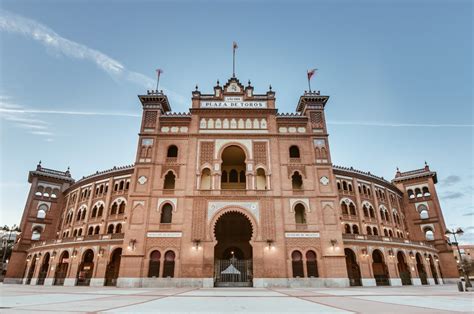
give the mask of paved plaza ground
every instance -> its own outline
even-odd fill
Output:
[[[184,288],[138,288],[134,289],[107,287],[77,287],[0,285],[0,313],[53,312],[66,313],[123,312],[144,312],[167,313],[179,312],[220,313],[225,312],[312,313],[433,313],[474,312],[474,296],[473,292],[459,293],[455,285],[411,287],[358,287],[333,289],[329,288],[307,288],[303,289],[289,288],[268,289],[248,288],[222,288],[206,289]]]

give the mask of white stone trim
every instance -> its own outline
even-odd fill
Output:
[[[362,282],[362,286],[372,287],[376,286],[376,280],[373,278],[362,278],[361,280]]]
[[[210,222],[217,212],[221,210],[222,208],[230,206],[235,206],[246,209],[249,213],[251,213],[254,218],[258,223],[259,221],[259,203],[257,202],[241,202],[223,201],[220,201],[216,202],[209,202],[208,205],[208,222]]]
[[[294,213],[294,208],[295,204],[299,203],[303,203],[304,204],[306,209],[308,213],[312,211],[311,210],[309,200],[308,198],[290,198],[289,201],[290,208],[290,212]]]
[[[173,204],[173,212],[177,212],[177,198],[162,198],[158,199],[157,211],[159,211],[161,207],[162,204],[166,202],[169,202]]]

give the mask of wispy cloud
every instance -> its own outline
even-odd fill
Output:
[[[39,42],[49,49],[71,58],[86,60],[94,63],[97,67],[105,72],[115,79],[123,79],[145,87],[145,88],[150,89],[154,88],[155,80],[147,76],[140,73],[128,70],[121,62],[97,50],[91,48],[79,43],[63,37],[50,28],[34,20],[20,16],[4,10],[0,11],[0,30],[21,35]],[[184,104],[187,102],[185,97],[173,91],[163,88],[170,98],[179,104]]]
[[[456,175],[450,175],[445,178],[441,180],[442,185],[447,186],[451,186],[455,184],[460,182],[461,181],[461,177]]]
[[[0,108],[0,113],[5,112],[5,113],[20,114],[41,114],[66,115],[99,116],[112,116],[135,117],[140,117],[140,115],[135,113],[113,112],[86,111],[57,110],[41,109],[35,109],[17,108],[13,109],[7,108]],[[21,122],[22,118],[15,117],[16,121]]]
[[[446,200],[447,199],[458,199],[463,197],[464,195],[463,193],[459,192],[446,192],[441,198]]]
[[[346,125],[363,126],[386,127],[415,127],[438,128],[474,128],[474,124],[458,124],[454,123],[448,124],[440,124],[418,123],[408,123],[386,122],[381,122],[359,121],[332,121],[330,120],[326,123],[333,125]]]
[[[463,216],[474,216],[474,212],[471,212],[463,214]]]

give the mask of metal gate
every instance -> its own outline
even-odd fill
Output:
[[[215,260],[215,268],[214,281],[216,287],[253,287],[252,281],[253,277],[252,270],[252,260],[239,260],[232,258],[228,260]]]

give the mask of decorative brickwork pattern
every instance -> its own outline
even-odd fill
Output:
[[[153,248],[158,248],[164,250],[168,248],[179,248],[180,246],[181,238],[148,238],[147,241],[147,250]],[[164,253],[163,251],[162,254]]]
[[[157,119],[158,113],[157,111],[147,111],[145,112],[144,127],[147,128],[155,128]]]
[[[194,200],[193,212],[192,227],[192,240],[202,240],[205,238],[206,218],[206,213],[207,201],[203,199]]]
[[[323,128],[323,117],[322,112],[311,112],[310,115],[310,120],[312,128]]]
[[[205,141],[200,143],[200,165],[207,163],[212,164],[215,146],[214,142]]]
[[[267,163],[267,147],[266,142],[254,142],[253,145],[254,156],[254,160],[255,164],[261,164],[266,165]]]
[[[168,171],[172,170],[174,171],[177,177],[179,177],[179,173],[180,167],[179,165],[174,165],[172,166],[166,166],[162,167],[161,176],[162,178]]]
[[[303,248],[301,249],[308,248],[312,248],[317,247],[321,244],[319,239],[309,238],[289,238],[287,239],[286,240],[286,244],[288,251],[292,252],[291,251],[296,248]]]
[[[306,178],[306,174],[305,167],[304,165],[289,165],[287,166],[288,170],[288,178],[292,178],[291,177],[295,170],[299,172]]]
[[[270,200],[262,200],[261,203],[261,212],[262,218],[261,216],[262,224],[262,235],[264,240],[274,240],[275,238],[275,214],[273,206],[273,202]]]

